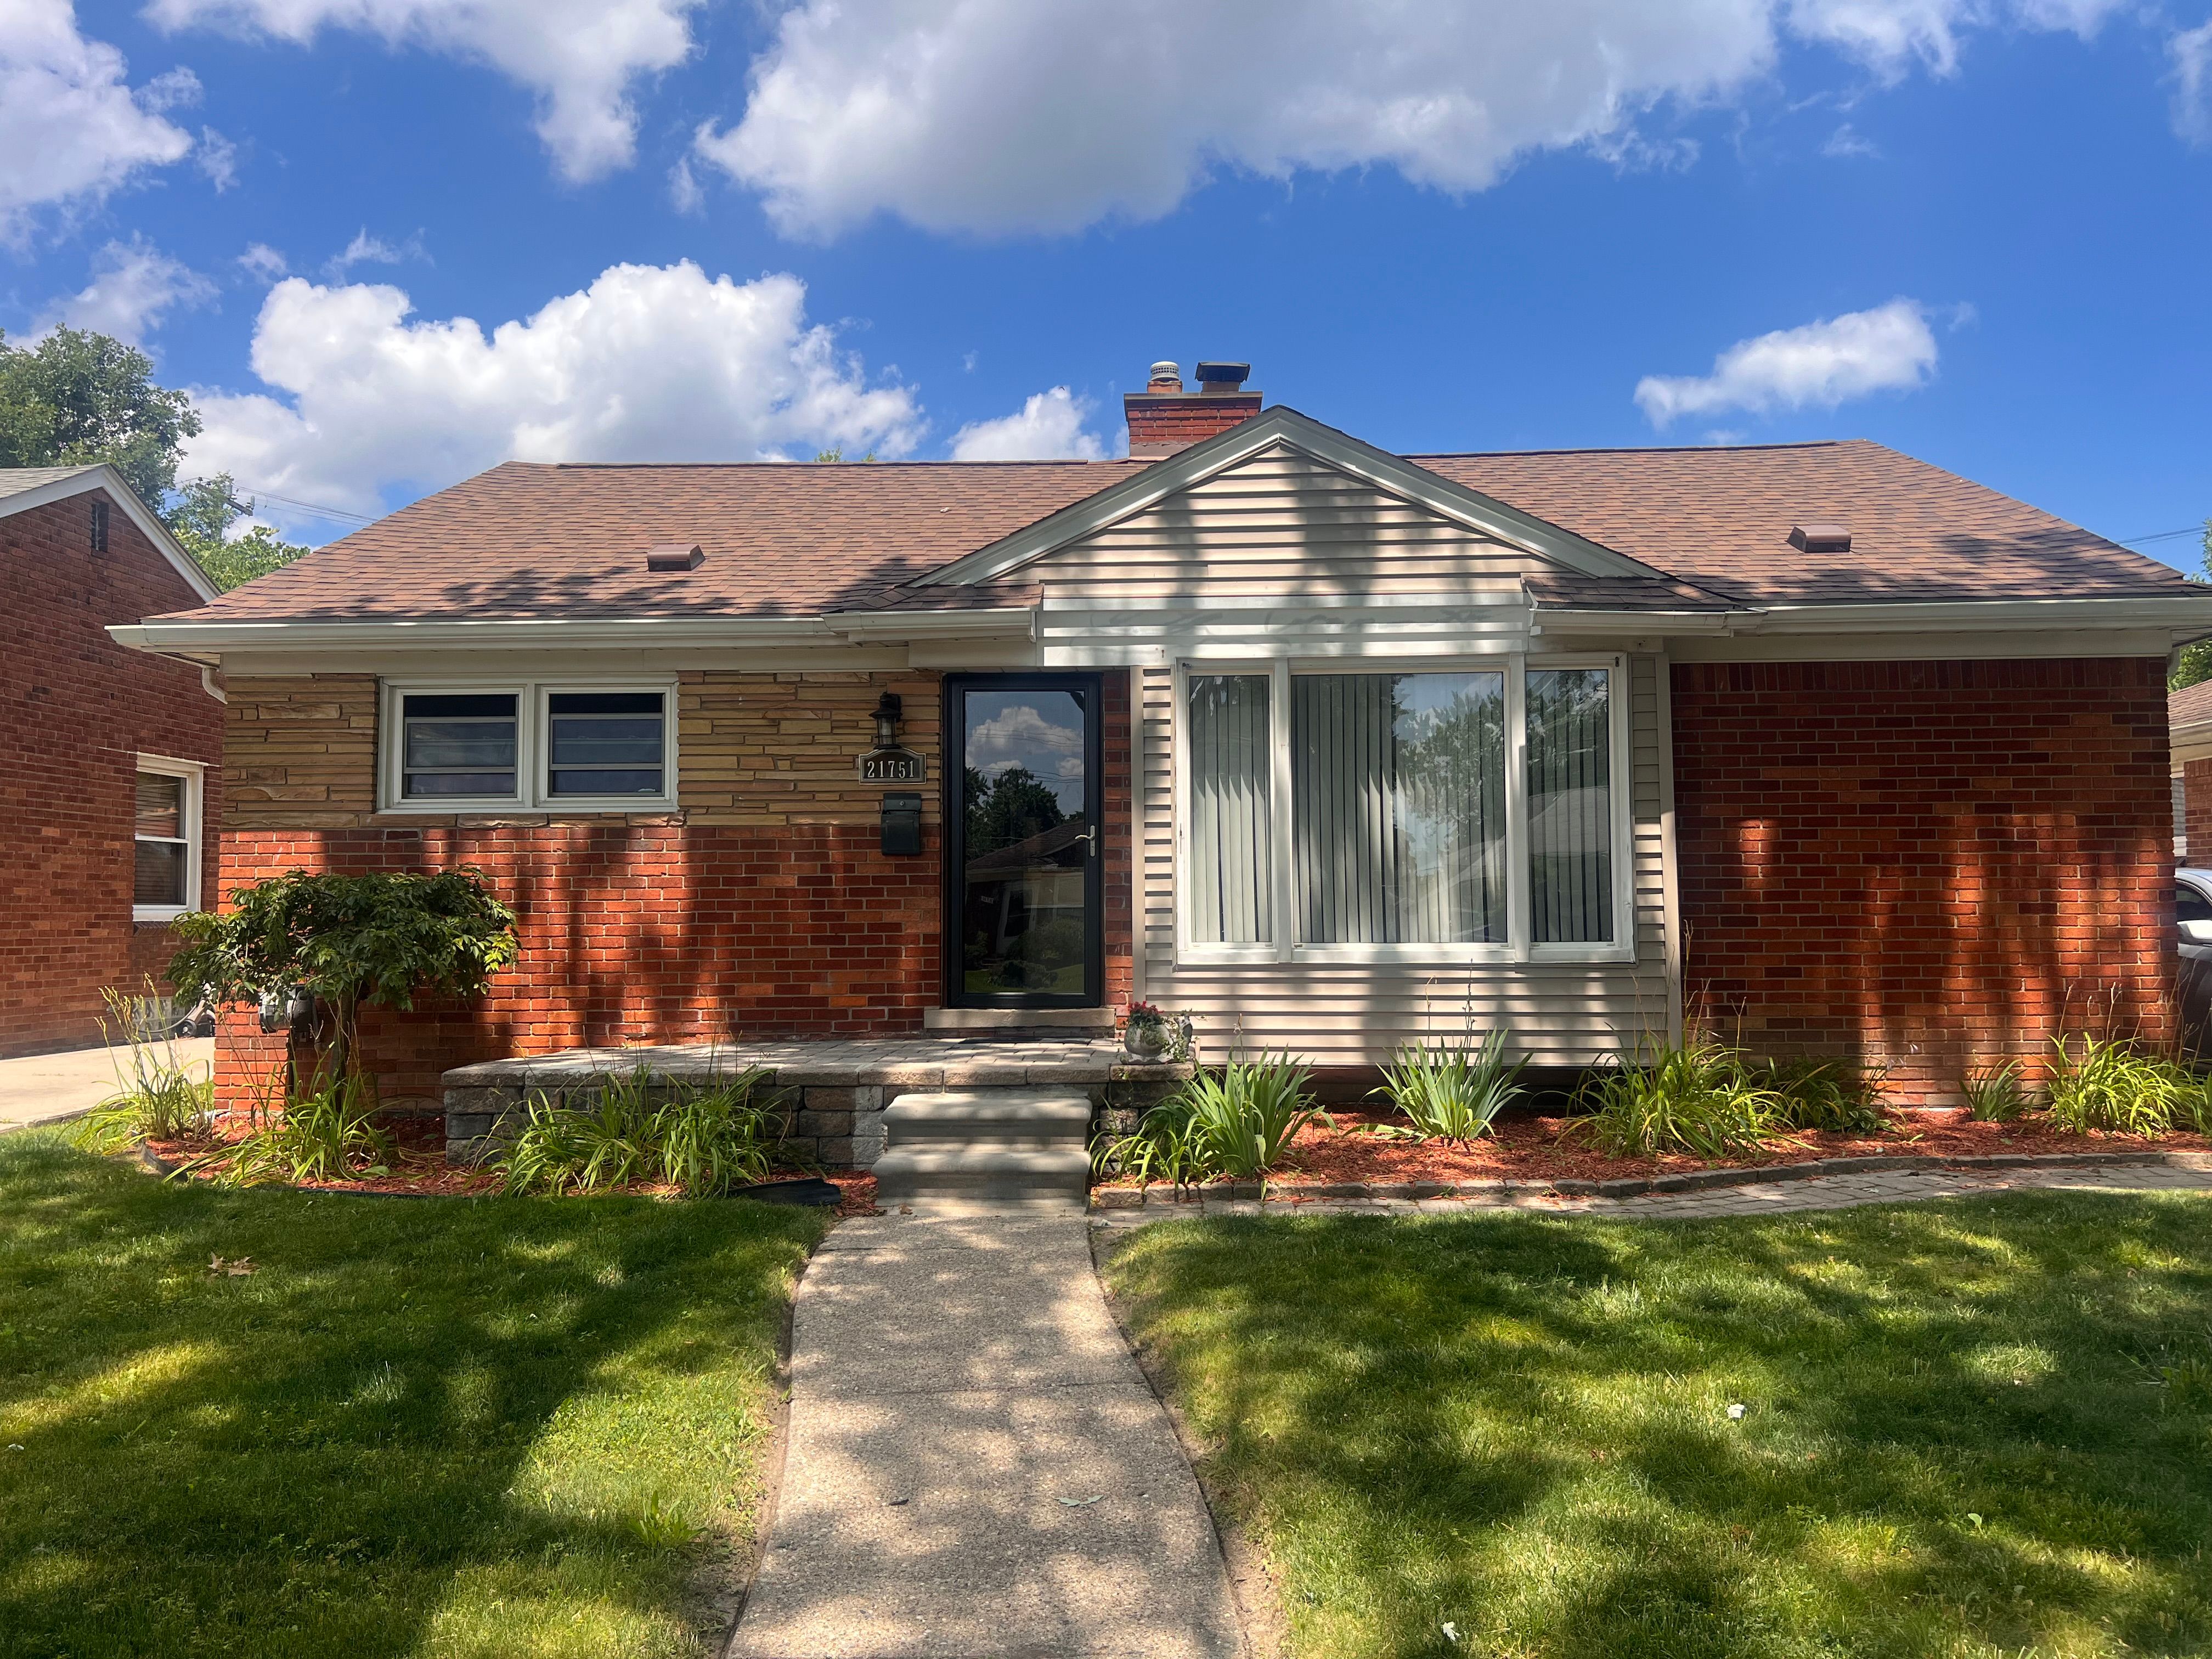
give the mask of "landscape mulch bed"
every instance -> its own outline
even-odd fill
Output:
[[[386,1176],[364,1175],[343,1180],[313,1179],[285,1183],[302,1190],[402,1196],[490,1196],[501,1191],[501,1179],[495,1170],[454,1165],[446,1162],[444,1126],[441,1117],[401,1118],[382,1124],[394,1142]],[[220,1123],[215,1132],[191,1140],[146,1142],[143,1148],[165,1171],[180,1171],[191,1178],[213,1181],[221,1171],[216,1167],[194,1166],[193,1161],[220,1152],[234,1139]],[[878,1213],[872,1175],[835,1171],[826,1177],[840,1191],[839,1217]],[[601,1189],[601,1193],[666,1198],[680,1196],[679,1189],[669,1183],[642,1182]],[[781,1180],[814,1172],[796,1170],[773,1171],[771,1179]]]
[[[1296,1137],[1286,1164],[1269,1176],[1269,1188],[1290,1195],[1299,1184],[1519,1182],[1648,1179],[1721,1167],[1762,1169],[1853,1157],[1987,1158],[1993,1155],[2059,1156],[2205,1150],[2209,1143],[2201,1134],[2174,1133],[2156,1140],[2120,1134],[2063,1133],[2033,1119],[2002,1124],[1972,1121],[1959,1112],[1938,1109],[1891,1113],[1888,1128],[1875,1135],[1800,1132],[1763,1150],[1712,1164],[1687,1155],[1624,1158],[1600,1152],[1570,1131],[1571,1118],[1518,1112],[1499,1119],[1493,1133],[1467,1146],[1399,1139],[1358,1132],[1362,1124],[1393,1121],[1389,1115],[1354,1110],[1334,1110],[1335,1128],[1310,1124]],[[1133,1188],[1134,1182],[1117,1181],[1100,1184]]]

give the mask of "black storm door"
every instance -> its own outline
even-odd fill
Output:
[[[1098,1006],[1103,987],[1099,678],[1097,675],[1018,674],[949,676],[945,685],[946,788],[946,1006],[1070,1007]]]

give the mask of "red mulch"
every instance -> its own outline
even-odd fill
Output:
[[[1499,1120],[1494,1134],[1465,1146],[1396,1139],[1353,1132],[1362,1123],[1393,1121],[1385,1114],[1334,1109],[1335,1129],[1311,1124],[1297,1136],[1288,1163],[1270,1178],[1270,1184],[1492,1181],[1603,1180],[1653,1176],[1716,1166],[1688,1155],[1621,1158],[1598,1152],[1579,1138],[1565,1135],[1570,1118],[1517,1113]],[[1724,1160],[1728,1167],[1765,1167],[1839,1157],[1916,1155],[1942,1158],[2012,1154],[2060,1155],[2151,1150],[2205,1150],[2206,1137],[2178,1132],[2156,1141],[2115,1133],[2068,1134],[2032,1120],[2001,1125],[1966,1120],[1963,1112],[1936,1109],[1891,1115],[1890,1127],[1876,1136],[1803,1132],[1759,1152]]]
[[[494,1170],[450,1165],[445,1159],[443,1120],[433,1116],[392,1120],[383,1125],[394,1144],[388,1175],[338,1180],[319,1179],[286,1183],[302,1190],[434,1196],[483,1196],[498,1192],[501,1179]],[[243,1132],[242,1123],[234,1134],[228,1121],[220,1121],[211,1133],[190,1141],[148,1141],[146,1148],[166,1164],[175,1164],[220,1152]],[[875,1179],[871,1174],[832,1174],[826,1177],[840,1190],[839,1217],[881,1213],[875,1205]],[[640,1182],[600,1193],[670,1198],[678,1196],[678,1189],[669,1183]],[[211,1180],[219,1170],[202,1167],[188,1171],[192,1178]],[[781,1170],[771,1172],[770,1179],[793,1178],[813,1172]]]

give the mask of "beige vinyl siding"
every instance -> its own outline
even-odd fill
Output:
[[[1279,444],[1158,504],[1022,568],[1008,579],[1040,585],[1048,601],[1114,603],[1165,595],[1222,599],[1245,597],[1286,605],[1318,596],[1413,593],[1454,597],[1508,587],[1517,603],[1521,574],[1547,568],[1542,561]]]
[[[1178,964],[1175,912],[1176,781],[1172,669],[1148,667],[1141,676],[1143,793],[1141,854],[1145,994],[1164,1006],[1195,1016],[1205,1055],[1217,1059],[1228,1051],[1286,1050],[1320,1065],[1379,1064],[1399,1042],[1506,1026],[1514,1033],[1516,1051],[1537,1065],[1583,1065],[1633,1048],[1645,1034],[1664,1037],[1670,1024],[1662,814],[1662,744],[1656,660],[1632,656],[1628,677],[1636,958],[1632,963],[1279,963]]]

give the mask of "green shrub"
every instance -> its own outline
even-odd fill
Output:
[[[149,1140],[178,1140],[195,1135],[207,1126],[212,1109],[213,1079],[194,1079],[176,1054],[164,1004],[156,997],[128,998],[110,988],[101,992],[110,1013],[101,1028],[112,1052],[119,1037],[129,1051],[128,1069],[118,1063],[118,1090],[88,1111],[74,1129],[74,1139],[87,1149],[105,1154]]]
[[[1996,1065],[1968,1072],[1960,1083],[1970,1116],[1975,1121],[2005,1123],[2015,1121],[2026,1113],[2029,1103],[2018,1060],[2005,1060]]]
[[[1434,1139],[1462,1145],[1492,1131],[1496,1117],[1522,1093],[1517,1080],[1525,1061],[1509,1064],[1505,1057],[1506,1033],[1493,1030],[1477,1045],[1406,1045],[1385,1069],[1383,1083],[1376,1091],[1407,1118],[1410,1127],[1387,1126],[1386,1131],[1423,1140]]]
[[[2050,1068],[2048,1116],[2055,1127],[2073,1133],[2102,1130],[2154,1138],[2173,1127],[2178,1117],[2188,1122],[2200,1108],[2204,1086],[2185,1066],[2144,1053],[2126,1041],[2084,1036],[2052,1038],[2055,1057]]]
[[[372,1080],[359,1074],[325,1080],[310,1091],[294,1094],[276,1107],[269,1091],[251,1109],[250,1127],[245,1136],[224,1152],[202,1161],[222,1164],[216,1178],[224,1185],[248,1186],[270,1181],[334,1180],[390,1174],[391,1138],[373,1122],[378,1103]]]
[[[1769,1060],[1750,1069],[1752,1080],[1778,1097],[1780,1115],[1790,1127],[1808,1131],[1827,1131],[1863,1135],[1879,1133],[1887,1122],[1881,1106],[1876,1079],[1849,1060],[1801,1059],[1791,1060]]]
[[[1135,1133],[1102,1141],[1093,1151],[1093,1169],[1102,1174],[1118,1171],[1147,1184],[1157,1179],[1180,1185],[1212,1178],[1246,1179],[1278,1166],[1298,1131],[1312,1121],[1332,1122],[1306,1094],[1309,1073],[1286,1058],[1243,1062],[1231,1060],[1214,1071],[1201,1071],[1175,1096],[1147,1113]]]
[[[1711,1038],[1692,1038],[1679,1045],[1655,1044],[1648,1060],[1593,1074],[1585,1080],[1577,1101],[1584,1115],[1571,1127],[1601,1150],[1620,1157],[1683,1152],[1710,1159],[1755,1151],[1789,1126],[1784,1102],[1773,1089],[1761,1085],[1741,1052]]]
[[[653,1104],[653,1077],[642,1066],[630,1075],[604,1077],[587,1106],[559,1104],[541,1094],[530,1100],[526,1123],[496,1165],[507,1193],[585,1193],[653,1181],[667,1181],[691,1196],[717,1195],[768,1176],[779,1161],[791,1161],[782,1144],[781,1114],[752,1098],[763,1073],[755,1069],[700,1090],[675,1085],[659,1106]]]

